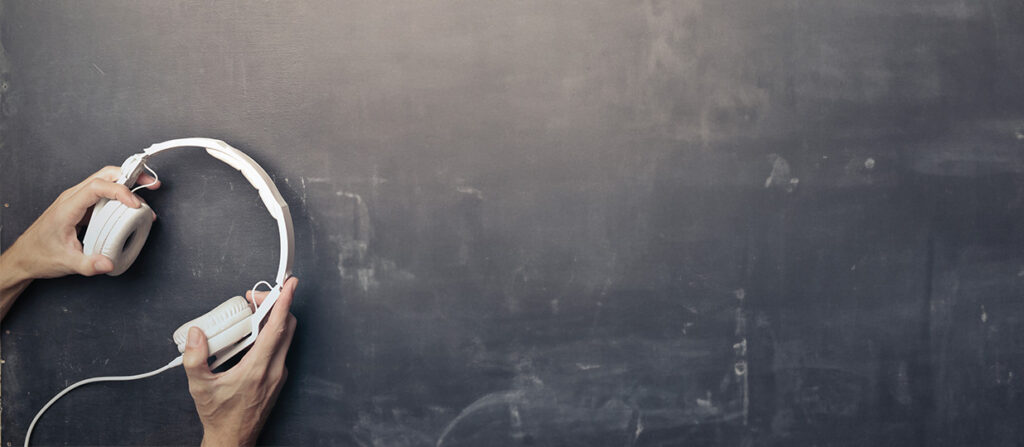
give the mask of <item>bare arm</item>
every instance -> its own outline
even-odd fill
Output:
[[[77,236],[77,228],[84,224],[88,211],[101,199],[116,199],[133,208],[141,207],[141,201],[126,186],[114,183],[120,172],[119,167],[107,166],[80,183],[64,191],[14,243],[11,247],[0,256],[0,320],[4,317],[17,298],[34,279],[52,278],[75,274],[91,276],[108,272],[113,269],[113,262],[101,255],[85,255],[82,251],[82,245]],[[147,176],[139,181],[152,184],[156,180]],[[154,183],[149,189],[159,188],[159,183]]]
[[[0,256],[0,289],[0,320],[4,317],[16,299],[21,293],[31,282],[33,278],[29,275],[28,271],[18,264],[16,256],[9,253],[9,251]]]

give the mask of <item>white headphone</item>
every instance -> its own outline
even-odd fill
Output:
[[[278,223],[280,242],[280,257],[276,281],[269,294],[254,312],[245,299],[239,296],[230,299],[213,310],[179,327],[172,336],[180,352],[184,352],[188,329],[197,325],[208,337],[211,356],[216,358],[211,367],[215,368],[254,342],[258,334],[260,322],[277,300],[284,282],[291,273],[294,239],[291,216],[285,203],[274,183],[262,167],[244,153],[222,141],[206,138],[184,138],[154,144],[142,152],[131,156],[122,164],[120,176],[116,182],[130,188],[134,186],[146,163],[151,157],[168,150],[186,147],[201,147],[214,157],[239,170],[256,189],[270,214]],[[101,200],[95,207],[83,240],[83,251],[86,255],[101,254],[113,260],[114,268],[108,275],[116,276],[127,270],[141,251],[152,225],[151,210],[144,202],[140,208],[131,208],[116,200]]]
[[[258,335],[260,324],[278,299],[285,281],[290,276],[294,255],[294,238],[292,220],[288,208],[273,181],[262,167],[244,153],[222,141],[208,138],[184,138],[157,143],[130,157],[123,163],[117,183],[132,189],[149,158],[167,150],[186,147],[202,147],[212,156],[239,170],[257,190],[270,215],[277,221],[280,241],[280,258],[275,284],[254,312],[248,301],[240,295],[231,298],[207,313],[179,327],[172,336],[179,352],[184,353],[189,328],[196,325],[207,335],[210,355],[214,360],[209,367],[216,368],[254,343]],[[83,251],[86,255],[101,254],[113,260],[114,268],[108,275],[117,276],[127,270],[139,254],[152,226],[151,208],[144,202],[140,208],[131,208],[116,200],[103,199],[95,205],[83,241]],[[133,376],[99,377],[76,382],[52,398],[37,414],[29,426],[25,441],[27,447],[34,427],[44,412],[61,397],[79,386],[94,382],[134,380],[149,377],[182,364],[183,356],[179,356],[160,369]]]

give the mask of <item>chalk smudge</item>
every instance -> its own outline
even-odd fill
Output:
[[[768,159],[772,164],[772,169],[764,184],[764,188],[775,188],[783,190],[790,194],[794,190],[799,183],[799,178],[792,176],[791,168],[787,160],[781,156],[773,153],[768,155]]]

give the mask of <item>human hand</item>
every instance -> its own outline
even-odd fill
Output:
[[[77,228],[87,223],[88,212],[100,199],[115,199],[132,208],[140,208],[142,201],[125,186],[114,182],[120,174],[120,167],[107,166],[76,185],[64,191],[16,241],[4,254],[4,264],[13,274],[22,275],[24,280],[59,277],[75,273],[88,276],[110,272],[115,267],[110,259],[100,254],[85,255],[77,234]],[[142,185],[153,183],[147,189],[157,189],[161,184],[146,173],[139,177],[138,183]]]
[[[188,377],[189,389],[204,429],[202,446],[250,446],[254,445],[287,377],[287,370],[284,364],[296,327],[296,319],[289,311],[298,279],[294,277],[287,279],[279,296],[254,344],[236,365],[225,372],[213,373],[208,366],[209,350],[206,335],[197,327],[190,328],[183,358],[183,364]],[[255,297],[247,291],[247,298],[259,305],[266,296],[267,292],[256,292]]]

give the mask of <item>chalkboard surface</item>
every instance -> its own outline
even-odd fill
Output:
[[[222,139],[248,153],[271,173],[292,209],[295,222],[298,330],[288,362],[290,377],[260,441],[271,445],[432,446],[916,445],[1011,446],[1024,444],[1024,89],[1024,4],[1016,0],[934,0],[827,2],[807,0],[457,1],[378,0],[286,2],[230,1],[2,1],[0,16],[0,247],[6,248],[64,188],[154,142],[194,135]],[[152,163],[165,187],[143,194],[160,216],[139,261],[122,277],[72,278],[34,282],[2,324],[2,445],[20,445],[32,416],[56,391],[84,377],[151,371],[177,355],[169,336],[177,326],[275,272],[276,228],[240,174],[195,150],[166,154]],[[33,438],[40,445],[177,445],[198,443],[202,433],[181,369],[141,382],[90,385],[66,397],[43,418]]]

